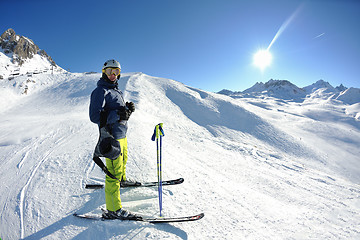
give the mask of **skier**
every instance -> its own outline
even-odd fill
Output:
[[[105,62],[102,68],[102,76],[97,83],[97,87],[91,94],[91,98],[89,110],[90,120],[94,123],[98,124],[99,128],[105,127],[106,131],[112,135],[117,141],[113,140],[113,142],[105,141],[101,142],[98,146],[101,152],[105,152],[112,148],[111,144],[115,141],[115,147],[121,150],[116,154],[106,155],[106,168],[116,179],[110,178],[107,174],[105,181],[105,196],[107,212],[103,213],[103,218],[114,219],[118,218],[123,219],[136,219],[140,218],[139,216],[123,209],[122,207],[120,195],[120,183],[117,179],[120,179],[122,183],[128,181],[126,177],[127,149],[127,140],[126,136],[128,125],[127,127],[127,122],[132,112],[135,112],[135,106],[133,102],[126,102],[124,101],[122,92],[118,89],[118,80],[120,79],[121,67],[120,63],[117,61],[112,59]]]

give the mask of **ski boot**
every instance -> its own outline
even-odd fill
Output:
[[[141,185],[141,183],[136,181],[132,179],[125,179],[127,180],[122,179],[120,183],[120,186],[123,187],[139,186]]]
[[[124,209],[120,209],[116,211],[104,211],[102,215],[104,219],[113,219],[128,220],[132,220],[141,221],[142,219],[142,217],[136,214],[130,212],[130,211]]]

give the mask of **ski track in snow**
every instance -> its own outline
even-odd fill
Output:
[[[21,234],[21,238],[24,238],[25,231],[24,226],[24,201],[26,193],[26,190],[31,182],[34,176],[41,165],[42,164],[47,160],[49,155],[51,154],[51,152],[50,150],[38,164],[31,173],[25,185],[21,190],[19,196],[20,194],[19,205],[20,218]]]
[[[21,168],[23,164],[26,160],[28,156],[29,152],[29,150],[27,150],[24,155],[23,157],[17,166],[19,169]]]
[[[26,193],[27,189],[34,177],[40,167],[41,166],[48,160],[50,155],[53,153],[54,149],[53,149],[46,152],[38,163],[34,168],[30,174],[29,178],[28,178],[26,183],[22,189],[21,190],[19,196],[19,207],[20,221],[21,235],[20,233],[21,238],[24,238],[25,234],[24,219],[24,210]],[[61,147],[62,143],[66,142],[66,137],[62,137],[54,142],[54,146]],[[27,150],[25,156],[27,156],[28,152]]]
[[[198,222],[154,225],[134,222],[92,222],[73,218],[71,213],[100,212],[99,207],[105,207],[103,190],[84,190],[85,183],[104,183],[104,175],[91,159],[98,135],[97,127],[88,120],[89,97],[100,74],[72,74],[62,75],[53,83],[35,88],[33,93],[23,98],[21,102],[7,108],[6,112],[1,112],[0,152],[5,158],[0,164],[0,176],[5,185],[0,188],[1,220],[8,223],[0,225],[0,238],[5,239],[165,239],[356,239],[360,237],[360,189],[357,181],[360,172],[358,160],[359,150],[355,147],[360,144],[359,121],[346,115],[343,109],[351,107],[308,99],[304,105],[273,99],[252,99],[232,98],[189,87],[173,80],[151,77],[141,73],[123,74],[119,85],[124,93],[126,101],[133,101],[136,105],[136,110],[131,117],[128,134],[129,156],[127,175],[142,181],[156,181],[156,156],[155,143],[150,140],[155,124],[164,121],[163,179],[184,177],[185,182],[180,185],[163,187],[163,213],[167,216],[177,216],[205,212],[205,217]],[[157,187],[121,189],[123,206],[132,211],[151,217],[159,214]],[[356,106],[352,106],[352,115],[356,116]],[[46,75],[38,77],[48,83]]]

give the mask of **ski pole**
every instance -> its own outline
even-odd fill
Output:
[[[162,137],[164,136],[164,132],[162,127],[164,123],[160,123],[155,126],[154,133],[152,137],[152,139],[154,142],[156,138],[157,154],[157,168],[158,184],[159,201],[160,215],[161,218],[162,214]]]
[[[162,215],[162,139],[163,135],[160,134],[160,150],[159,167],[159,181],[158,179],[159,185],[159,204],[160,202],[159,206],[161,206],[160,209],[160,218]]]

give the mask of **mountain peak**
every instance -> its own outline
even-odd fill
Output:
[[[345,89],[349,89],[342,84],[341,84],[335,88],[337,91],[341,92],[347,90]]]
[[[286,80],[277,80],[271,79],[267,82],[265,83],[259,82],[261,83],[258,82],[252,87],[242,92],[244,93],[248,93],[253,95],[255,94],[256,95],[265,93],[272,96],[277,97],[281,97],[287,99],[292,99],[302,97],[304,94],[304,90],[291,83],[290,81]]]
[[[16,35],[15,31],[12,29],[10,28],[4,32],[0,37],[0,40],[9,41],[12,39],[10,38],[14,38]]]
[[[327,92],[334,92],[335,90],[335,88],[328,82],[321,79],[316,82],[304,88],[307,93],[311,93],[316,91],[320,89],[322,89]]]
[[[292,86],[296,86],[289,81],[287,80],[278,80],[270,79],[269,81],[265,83],[265,86],[266,88],[274,86],[285,86],[287,85]]]
[[[325,87],[330,88],[328,87],[332,88],[333,86],[328,82],[321,79],[319,80],[315,83],[316,85]]]
[[[34,57],[34,55],[38,54],[44,57],[54,66],[56,65],[52,58],[43,50],[39,49],[39,47],[30,39],[26,37],[18,35],[15,32],[12,28],[7,29],[0,37],[0,47],[3,49],[4,53],[12,57],[12,63],[16,63],[20,66],[24,63],[26,59],[30,59]]]

